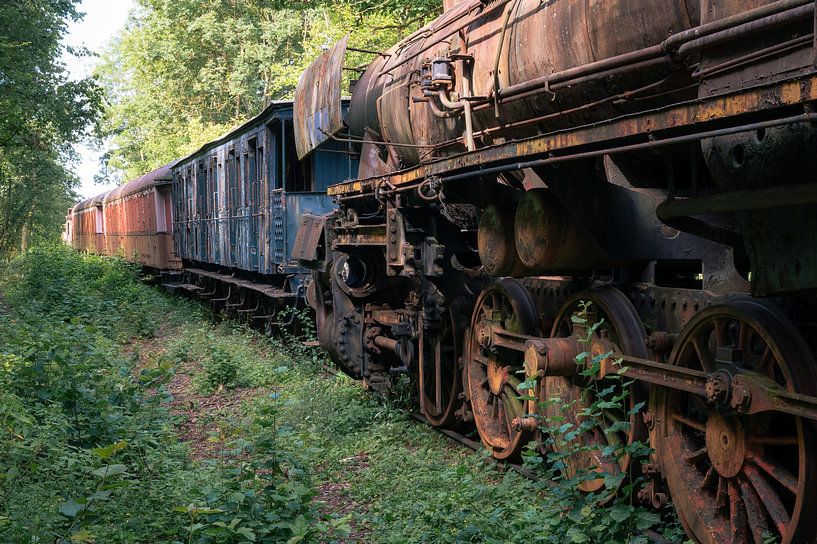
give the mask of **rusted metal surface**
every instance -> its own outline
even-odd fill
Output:
[[[311,66],[301,74],[295,94],[294,112],[295,144],[298,158],[302,159],[321,144],[343,128],[343,107],[341,97],[342,68],[350,35],[347,34],[344,38],[319,56]]]
[[[568,152],[587,145],[631,139],[650,140],[651,135],[667,134],[674,130],[700,130],[707,126],[739,123],[740,115],[779,110],[785,107],[805,104],[817,99],[817,76],[806,77],[693,101],[660,109],[646,113],[631,115],[601,123],[564,130],[540,136],[488,147],[470,153],[432,162],[419,167],[381,177],[374,177],[336,185],[329,188],[328,193],[334,196],[352,196],[388,184],[396,187],[411,186],[427,178],[494,163]]]
[[[584,269],[603,266],[605,262],[602,252],[586,234],[581,227],[554,198],[547,190],[532,190],[525,193],[517,208],[514,221],[514,236],[516,251],[522,264],[533,274],[542,274],[554,270]]]
[[[293,246],[292,253],[293,258],[302,261],[316,261],[319,259],[318,250],[319,241],[324,235],[324,228],[326,221],[326,217],[309,214],[303,214],[298,228]]]
[[[490,205],[483,210],[479,219],[478,242],[478,249],[481,261],[487,272],[495,277],[524,275],[525,268],[520,259],[513,240],[515,207],[510,204],[500,204],[498,205]]]
[[[180,269],[182,262],[175,256],[172,235],[172,220],[170,186],[172,180],[171,163],[107,193],[104,198],[105,248],[106,255],[121,254],[126,258],[155,269],[164,270]]]
[[[396,165],[412,166],[430,159],[429,153],[418,153],[416,145],[428,145],[428,150],[444,154],[458,152],[459,144],[440,149],[439,144],[482,130],[531,117],[532,111],[541,114],[568,108],[609,95],[608,88],[623,85],[632,88],[660,79],[668,72],[665,66],[646,67],[629,60],[636,56],[649,60],[659,55],[669,60],[660,44],[667,35],[686,30],[698,23],[697,3],[673,0],[650,1],[566,2],[543,4],[537,0],[517,0],[482,6],[475,3],[456,6],[426,28],[389,50],[389,59],[374,63],[362,79],[366,84],[356,87],[350,118],[351,131],[361,137],[368,131],[396,146],[390,148],[391,160],[383,161],[380,170],[384,173]],[[560,92],[508,101],[509,96],[538,88],[537,94],[547,94],[550,85],[593,76],[598,78],[562,88]],[[571,121],[597,119],[627,111],[623,105],[576,114]],[[502,137],[536,134],[540,129],[530,126],[525,130],[507,131]],[[450,74],[443,79],[436,76],[444,61]],[[539,78],[560,73],[561,80],[537,82]],[[380,110],[376,120],[370,115],[376,103]],[[479,113],[469,113],[478,104],[484,106]],[[608,32],[613,23],[618,32]],[[490,144],[489,138],[478,145]],[[357,118],[367,119],[362,125]]]
[[[807,542],[815,535],[815,518],[809,513],[817,491],[817,464],[814,458],[815,428],[795,416],[778,414],[767,418],[749,420],[740,415],[719,410],[718,403],[737,395],[740,402],[751,402],[742,391],[713,389],[708,399],[664,389],[654,400],[654,411],[659,421],[657,442],[658,452],[675,505],[686,528],[698,541],[706,544],[718,542],[757,542],[758,535],[768,532],[784,543]],[[730,374],[749,370],[764,375],[786,390],[813,393],[817,380],[814,361],[805,342],[790,322],[769,306],[754,301],[744,301],[710,308],[696,316],[679,338],[670,360],[671,364],[708,372],[723,371]]]
[[[466,340],[464,379],[475,423],[482,442],[496,459],[513,459],[520,455],[522,449],[534,436],[531,430],[515,425],[514,421],[528,414],[536,414],[536,402],[520,399],[526,392],[518,388],[522,381],[517,372],[524,368],[524,359],[521,353],[492,349],[490,344],[491,328],[498,327],[513,333],[527,335],[536,335],[538,331],[535,309],[532,299],[522,285],[514,280],[504,279],[493,284],[482,292],[474,307],[469,336]]]
[[[388,373],[417,369],[397,347],[410,340],[420,346],[422,410],[449,421],[443,377],[457,366],[421,343],[430,283],[452,299],[455,284],[479,294],[461,350],[466,403],[454,413],[452,424],[475,423],[483,442],[496,458],[512,457],[537,433],[538,416],[566,417],[536,405],[508,402],[516,376],[543,381],[539,394],[568,400],[567,419],[578,425],[595,387],[625,378],[633,402],[650,401],[646,412],[620,414],[612,436],[600,429],[576,438],[583,451],[566,459],[567,472],[629,473],[628,458],[610,459],[599,452],[611,443],[645,440],[657,451],[641,469],[647,483],[638,498],[658,509],[672,500],[690,537],[701,542],[759,543],[771,535],[786,543],[812,541],[817,521],[802,514],[817,505],[814,419],[817,413],[813,298],[817,223],[814,199],[817,81],[815,66],[813,4],[810,0],[669,2],[501,1],[450,3],[441,18],[376,58],[357,86],[343,140],[360,147],[362,160],[357,179],[328,189],[342,208],[325,227],[329,267],[316,268],[316,302],[323,325],[322,339],[348,371],[387,390]],[[593,297],[600,326],[586,345],[586,330],[574,319],[579,301]],[[584,350],[601,359],[598,375],[588,376],[578,355]],[[457,221],[456,206],[468,207],[479,223]],[[583,483],[584,491],[601,492],[600,478]],[[738,301],[770,295],[776,307],[757,301]],[[496,280],[496,276],[528,276],[522,281]],[[347,284],[365,275],[363,290]],[[567,451],[573,446],[555,439],[555,449]],[[599,284],[618,295],[597,296]]]
[[[181,263],[175,255],[171,230],[172,223],[170,189],[171,177],[170,173],[171,163],[105,193],[81,202],[72,209],[73,246],[78,249],[106,255],[120,255],[129,260],[159,270],[171,270],[180,268]]]

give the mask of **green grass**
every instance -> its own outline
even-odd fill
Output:
[[[0,290],[0,416],[0,542],[195,543],[270,542],[526,542],[644,542],[643,529],[663,526],[658,515],[624,504],[600,508],[580,496],[500,470],[482,454],[474,454],[407,416],[396,404],[368,393],[352,380],[323,371],[323,353],[286,337],[273,339],[234,323],[216,321],[200,306],[139,283],[137,270],[123,261],[76,254],[62,247],[37,248],[5,270]],[[663,529],[671,538],[679,538],[678,526],[670,523]]]

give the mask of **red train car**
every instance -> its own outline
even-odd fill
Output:
[[[70,214],[72,227],[67,229],[71,234],[71,245],[76,249],[96,253],[103,253],[104,247],[103,233],[104,229],[104,220],[102,195],[98,195],[80,202],[73,207]]]
[[[70,236],[72,246],[76,249],[107,255],[119,254],[131,261],[157,270],[181,269],[181,262],[174,253],[172,233],[172,211],[170,194],[172,181],[171,164],[168,164],[118,188],[81,202],[72,209],[70,225],[66,229]]]

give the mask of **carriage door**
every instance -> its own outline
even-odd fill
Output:
[[[274,189],[271,194],[271,258],[273,264],[279,266],[285,265],[286,260],[286,246],[284,222],[285,218],[285,200],[283,184],[285,172],[285,164],[286,156],[285,149],[284,126],[280,120],[275,120],[270,126],[270,134],[274,134],[274,147],[269,150],[274,158]]]
[[[237,252],[238,246],[238,242],[239,220],[237,215],[239,206],[238,191],[238,167],[236,159],[235,148],[228,150],[227,165],[228,189],[228,200],[227,207],[229,238],[230,250],[229,265],[233,267],[237,266],[239,256]]]
[[[263,217],[260,207],[260,189],[259,187],[257,141],[256,137],[248,140],[244,158],[245,176],[247,183],[249,194],[248,210],[250,214],[250,268],[256,272],[259,268],[259,245],[260,223]]]
[[[207,262],[206,241],[207,215],[206,206],[207,208],[207,179],[204,161],[199,161],[197,168],[197,185],[196,189],[197,205],[197,244],[196,259],[201,262]]]

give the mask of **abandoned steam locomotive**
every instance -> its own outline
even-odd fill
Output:
[[[607,429],[578,438],[601,453],[610,444],[646,440],[655,452],[644,467],[600,454],[568,456],[566,471],[642,472],[650,481],[639,497],[657,507],[670,497],[689,536],[700,542],[762,542],[771,535],[784,543],[815,542],[817,524],[817,300],[817,50],[815,2],[807,0],[474,0],[448,3],[441,17],[375,58],[355,84],[348,113],[341,109],[342,67],[347,39],[323,54],[301,78],[295,103],[295,137],[300,158],[328,140],[352,144],[361,154],[356,178],[327,188],[340,207],[329,214],[304,214],[292,251],[314,274],[306,296],[316,311],[319,339],[341,369],[376,389],[387,390],[393,373],[416,375],[421,410],[432,426],[475,425],[484,444],[499,460],[515,457],[532,440],[558,448],[538,435],[541,421],[555,415],[578,425],[595,389],[617,372],[631,379],[630,402],[646,404],[646,410],[610,413]],[[535,398],[572,401],[564,413],[520,394],[521,381],[535,380]],[[587,374],[585,352],[602,357],[596,373]],[[589,301],[588,318],[601,325],[591,330],[576,316]],[[590,478],[583,486],[596,491],[601,483]]]

